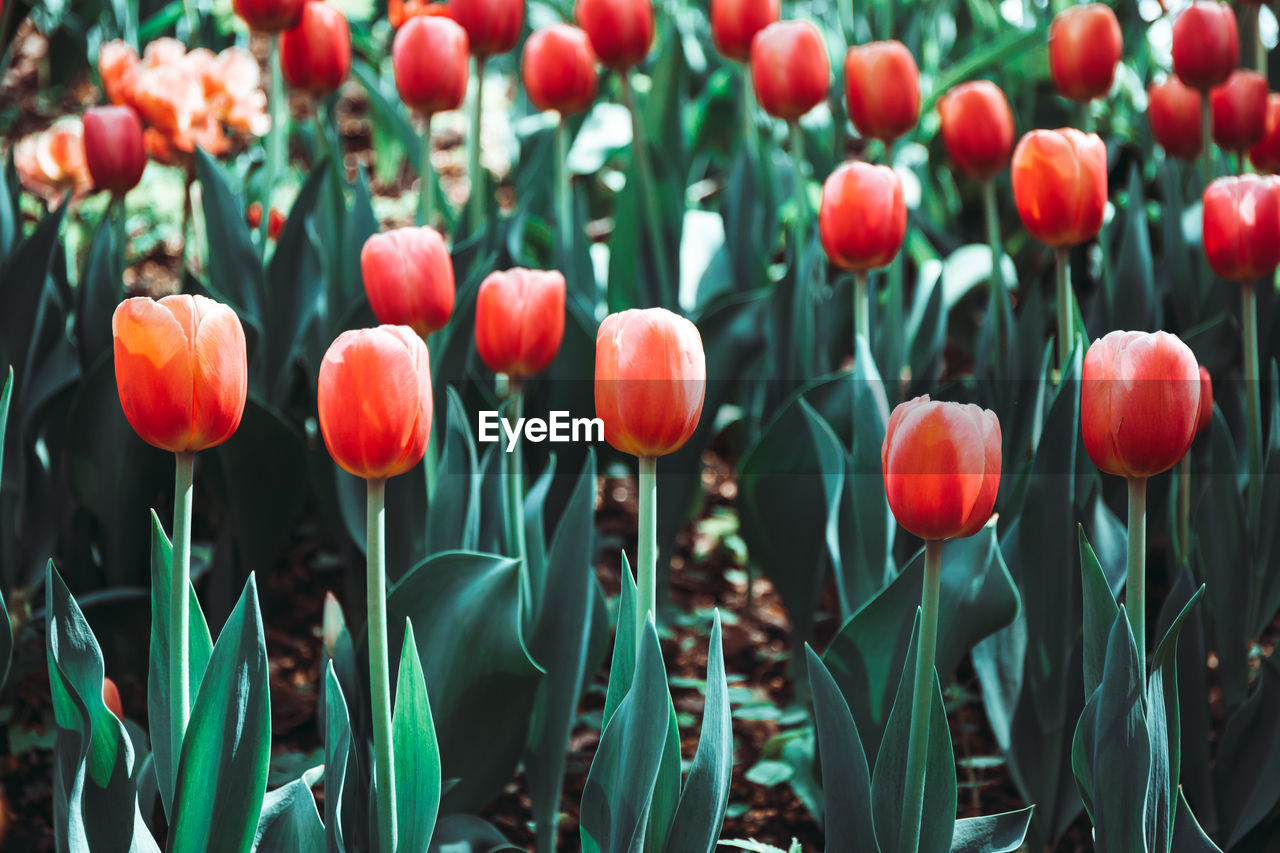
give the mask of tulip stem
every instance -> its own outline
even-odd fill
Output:
[[[176,452],[174,523],[170,588],[170,698],[172,749],[172,766],[176,768],[181,758],[182,746],[190,712],[188,648],[190,552],[194,455],[193,451]]]
[[[1126,588],[1126,608],[1137,651],[1137,657],[1145,673],[1145,562],[1146,478],[1135,477],[1128,480],[1128,554]]]
[[[646,229],[649,233],[650,249],[647,255],[653,266],[658,286],[657,305],[676,308],[677,295],[672,289],[666,262],[666,249],[662,236],[660,210],[654,175],[649,161],[643,120],[636,103],[629,75],[624,71],[619,74],[624,99],[631,116],[633,136],[632,144],[635,172],[640,184],[640,205]]]
[[[741,79],[742,87],[742,112],[744,141],[750,162],[754,165],[759,161],[758,137],[755,119],[753,87],[749,63],[743,63]]]
[[[637,576],[638,594],[636,611],[637,653],[641,644],[639,639],[643,634],[648,613],[653,611],[656,625],[656,572],[657,550],[656,515],[657,498],[656,457],[642,455],[638,460],[638,545]]]
[[[855,335],[853,345],[853,352],[856,358],[858,348],[858,338],[865,338],[869,345],[869,311],[868,274],[864,269],[854,272],[854,283],[855,289],[853,310]]]
[[[1209,91],[1201,91],[1201,125],[1203,144],[1202,152],[1205,188],[1214,178],[1213,152],[1213,137],[1211,99]]]
[[[1242,282],[1241,291],[1242,304],[1241,321],[1243,338],[1245,386],[1248,422],[1248,454],[1249,458],[1248,489],[1249,505],[1251,512],[1256,509],[1259,492],[1259,483],[1262,470],[1262,424],[1261,419],[1259,354],[1257,334],[1257,311],[1256,288],[1252,281]]]
[[[804,154],[803,131],[798,121],[790,123],[791,149],[794,167],[794,179],[795,199],[797,207],[795,232],[796,238],[796,258],[798,266],[806,246],[808,218],[807,199],[804,182]]]
[[[1190,469],[1191,453],[1189,449],[1177,466],[1178,515],[1177,538],[1179,557],[1185,562],[1189,563],[1190,559],[1189,542],[1189,525],[1191,494],[1191,473]]]
[[[279,33],[273,33],[270,38],[268,64],[271,81],[270,100],[269,104],[270,116],[262,189],[260,194],[262,211],[259,227],[259,252],[265,259],[269,235],[272,191],[287,155],[287,130],[284,109],[286,101],[279,55]],[[327,148],[327,137],[321,136]]]
[[[1000,236],[995,178],[989,178],[983,184],[983,199],[985,223],[991,258],[992,270],[989,279],[990,295],[988,309],[991,314],[991,324],[992,332],[990,344],[995,354],[994,363],[1002,367],[1005,363],[1003,356],[1004,350],[1001,338],[1001,327],[1003,307],[1006,296],[1002,265],[1003,253]]]
[[[367,623],[374,736],[377,822],[382,851],[396,850],[396,798],[394,772],[394,758],[391,741],[392,712],[391,708],[385,579],[385,479],[368,479],[367,484],[366,552],[367,556]]]
[[[902,837],[905,842],[901,849],[913,851],[917,849],[921,827],[933,693],[933,687],[936,681],[935,668],[936,644],[939,610],[942,540],[925,540],[925,574],[922,595],[922,613],[918,640],[908,750],[906,789],[903,807]]]
[[[571,195],[571,178],[567,162],[569,149],[569,117],[561,112],[556,130],[556,202],[557,230],[560,243],[561,259],[561,269],[568,276],[573,277],[573,251],[576,240],[576,234]]]
[[[1065,247],[1055,249],[1056,271],[1056,286],[1058,358],[1060,376],[1065,373],[1074,337],[1070,280],[1069,249]]]
[[[475,59],[475,71],[476,85],[472,108],[468,174],[471,184],[468,204],[472,230],[478,230],[483,216],[484,178],[481,165],[481,132],[484,76],[486,57],[478,55]]]
[[[431,130],[432,114],[428,112],[425,116],[424,127],[422,133],[422,144],[420,168],[420,197],[419,224],[425,226],[431,226],[434,218],[434,191],[431,160],[432,144]]]
[[[523,443],[519,434],[509,455],[510,470],[507,480],[508,487],[510,536],[509,545],[513,550],[512,556],[520,561],[520,572],[521,592],[524,599],[524,607],[531,609],[533,605],[524,514],[523,462]],[[523,415],[523,393],[521,380],[509,377],[508,383],[509,393],[510,419],[512,423],[520,425]]]
[[[128,242],[127,215],[124,194],[113,197],[110,214],[115,231],[115,238],[121,272],[128,266]]]

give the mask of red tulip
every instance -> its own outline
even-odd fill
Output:
[[[246,341],[240,321],[232,308],[202,296],[172,295],[157,301],[143,297],[128,298],[117,307],[112,320],[115,374],[122,408],[130,425],[147,443],[177,453],[203,450],[225,442],[239,426],[247,396],[247,366]]]
[[[1172,55],[1174,71],[1184,84],[1203,92],[1226,81],[1239,62],[1239,40],[1235,15],[1230,6],[1215,0],[1208,2],[1194,2],[1179,14],[1173,25],[1172,36]]]
[[[383,325],[376,328],[345,331],[331,344],[321,363],[317,391],[319,422],[326,447],[338,465],[351,474],[367,479],[383,479],[407,472],[422,459],[429,441],[433,407],[428,351],[422,339],[406,326]]]
[[[1249,152],[1249,158],[1254,167],[1260,171],[1273,173],[1280,172],[1280,94],[1269,94],[1267,102],[1264,136]]]
[[[1002,460],[1000,423],[996,415],[975,405],[933,401],[926,395],[898,405],[889,418],[881,452],[883,476],[889,506],[900,525],[921,539],[936,540],[971,536],[980,530],[990,518],[999,487]]]
[[[91,107],[83,115],[83,133],[86,163],[97,189],[109,190],[113,195],[123,195],[139,183],[146,164],[142,124],[136,112],[128,106]]]
[[[1014,139],[1014,117],[1001,89],[992,82],[981,80],[964,83],[950,90],[938,103],[943,139],[954,169],[961,174],[986,181],[1004,169],[1009,161]]]
[[[521,67],[525,88],[531,102],[540,110],[555,110],[565,115],[581,112],[590,107],[596,96],[598,82],[597,61],[589,39],[582,29],[564,23],[553,23],[534,32],[525,43]]]
[[[1211,90],[1212,129],[1214,142],[1225,150],[1240,152],[1248,150],[1263,139],[1266,133],[1268,89],[1267,80],[1261,73],[1251,70],[1237,70],[1232,73],[1226,82]]]
[[[1035,130],[1023,136],[1014,152],[1012,162],[1012,184],[1016,204],[1025,227],[1038,241],[1055,248],[1074,246],[1094,238],[1101,229],[1107,198],[1106,148],[1097,134],[1086,134],[1072,128],[1058,130]]]
[[[272,240],[277,239],[284,226],[286,219],[283,213],[274,206],[270,208],[267,237]],[[262,206],[261,202],[252,202],[246,210],[246,221],[251,230],[256,230],[261,226]]]
[[[103,678],[102,697],[104,704],[111,713],[119,720],[123,723],[124,717],[120,694],[117,686],[113,680],[107,676]]]
[[[749,61],[752,41],[757,33],[780,18],[780,0],[711,0],[710,15],[713,41],[718,51],[727,58],[741,62]]]
[[[788,121],[795,121],[827,98],[830,85],[831,68],[824,41],[816,27],[808,20],[789,20],[771,24],[757,34],[751,45],[751,72],[756,97],[762,108],[772,116]]]
[[[452,315],[455,299],[455,281],[451,257],[439,232],[429,227],[405,227],[373,235],[366,240],[361,253],[361,267],[366,293],[373,311],[380,323],[407,326],[424,337],[442,328]]]
[[[1271,277],[1280,263],[1280,242],[1276,239],[1280,230],[1280,191],[1275,178],[1248,174],[1216,179],[1204,191],[1202,207],[1202,239],[1208,261],[1215,274],[1228,281],[1245,282]]]
[[[335,92],[345,79],[351,67],[351,45],[349,25],[345,16],[337,7],[318,0],[309,0],[305,3],[299,25],[283,32],[280,37],[280,61],[284,78],[291,87],[322,97]]]
[[[1148,118],[1152,134],[1156,142],[1162,146],[1168,155],[1189,162],[1199,157],[1203,148],[1203,137],[1200,92],[1183,84],[1176,76],[1169,76],[1161,83],[1152,85],[1148,90]]]
[[[1055,16],[1049,30],[1049,63],[1054,82],[1059,92],[1065,97],[1078,102],[1085,102],[1107,95],[1112,86],[1116,68],[1122,55],[1122,35],[1118,20],[1110,7],[1100,2],[1069,7]]]
[[[1185,455],[1194,437],[1200,409],[1200,379],[1195,356],[1179,338],[1163,331],[1154,333],[1114,331],[1091,344],[1084,358],[1081,388],[1081,426],[1085,447],[1094,464],[1104,472],[1129,478],[1146,478],[1170,469]]]
[[[396,33],[392,49],[392,60],[397,91],[406,105],[427,115],[459,108],[464,101],[468,78],[468,38],[465,30],[452,19],[438,16],[417,16],[409,19]]]
[[[1213,400],[1212,381],[1208,370],[1202,364],[1199,368],[1200,387],[1199,411],[1195,431],[1197,435],[1204,431],[1211,423],[1213,411]]]
[[[845,92],[849,115],[860,135],[890,143],[914,128],[919,118],[921,103],[918,68],[912,55],[902,43],[897,41],[883,41],[850,47],[846,53],[844,65]]]
[[[824,249],[831,262],[842,268],[855,271],[864,271],[889,265],[900,249],[906,231],[906,210],[900,180],[891,167],[857,161],[842,164],[824,182],[819,219],[819,232]]]
[[[574,7],[575,21],[588,35],[593,49],[603,65],[613,70],[624,71],[640,63],[648,54],[654,35],[654,14],[651,0],[577,0]]]
[[[698,425],[705,396],[706,372],[702,341],[695,324],[663,308],[628,310],[607,316],[598,329],[596,348],[595,399],[597,416],[603,420],[606,441],[618,450],[641,457],[655,457],[675,452],[689,440]]]
[[[233,0],[234,11],[243,19],[250,29],[263,32],[276,32],[296,27],[301,19],[303,7],[307,0]]]
[[[523,30],[525,9],[523,0],[449,0],[449,16],[463,27],[467,34],[470,51],[474,56],[483,57],[506,53],[513,49]]]
[[[560,272],[519,268],[490,274],[482,283],[477,294],[475,331],[477,351],[490,370],[518,379],[534,375],[546,369],[554,360],[562,341],[565,319],[565,279]]]

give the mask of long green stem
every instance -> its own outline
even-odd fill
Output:
[[[392,722],[386,606],[385,557],[385,479],[367,480],[367,513],[366,542],[367,564],[367,623],[375,754],[374,758],[377,802],[377,822],[382,851],[395,851],[397,844],[394,756],[391,742]]]
[[[556,179],[555,183],[556,199],[556,227],[561,255],[561,269],[572,282],[573,270],[573,253],[576,240],[576,233],[571,194],[571,177],[568,166],[569,139],[570,133],[568,116],[562,113],[559,118],[556,130]]]
[[[266,158],[262,188],[260,196],[262,209],[259,239],[259,251],[265,258],[268,241],[272,192],[287,156],[288,127],[285,113],[286,99],[279,55],[280,35],[276,33],[271,35],[268,62],[271,84],[269,108],[271,120],[268,132]],[[322,138],[327,147],[327,138],[322,134]]]
[[[1003,366],[1005,362],[1003,358],[1004,348],[1001,336],[1002,311],[1005,294],[1002,263],[1003,253],[1000,236],[995,179],[991,178],[983,182],[983,200],[986,234],[991,255],[992,271],[989,279],[990,295],[988,309],[991,313],[992,325],[991,346],[995,354],[992,363]]]
[[[528,561],[527,540],[524,515],[523,460],[523,443],[519,434],[509,455],[510,466],[508,480],[508,516],[510,527],[510,544],[514,551],[512,556],[521,561],[520,576],[522,592],[526,608],[533,608],[531,582]],[[509,382],[509,419],[520,430],[524,402],[522,384],[519,379],[511,378]]]
[[[804,174],[804,146],[803,131],[798,121],[790,123],[791,151],[793,159],[795,200],[797,208],[796,217],[796,258],[798,263],[806,247],[808,222],[808,208]]]
[[[115,232],[116,247],[119,259],[119,264],[121,271],[128,266],[128,241],[127,214],[125,200],[125,195],[113,196],[110,213]]]
[[[420,168],[420,198],[419,225],[431,226],[434,219],[434,191],[431,159],[432,143],[431,130],[432,114],[426,113],[422,135],[422,144]]]
[[[177,766],[181,756],[183,741],[190,713],[188,650],[190,551],[192,510],[194,451],[176,452],[175,479],[175,497],[170,594],[170,705],[173,767]]]
[[[1242,307],[1241,320],[1243,339],[1245,384],[1248,424],[1248,445],[1249,467],[1248,485],[1249,503],[1251,511],[1256,508],[1262,469],[1262,423],[1261,419],[1259,354],[1257,332],[1257,311],[1256,288],[1254,282],[1243,282],[1241,288]]]
[[[1137,650],[1137,655],[1141,666],[1145,667],[1145,542],[1146,512],[1146,478],[1135,477],[1128,480],[1128,552],[1126,590],[1126,607]]]
[[[1055,253],[1056,269],[1057,340],[1059,374],[1064,374],[1074,338],[1074,329],[1070,281],[1069,248],[1057,248]]]
[[[922,607],[921,628],[918,640],[908,751],[906,788],[903,806],[902,836],[905,842],[903,850],[916,850],[920,834],[927,764],[927,757],[934,685],[936,680],[935,667],[936,643],[939,610],[942,540],[927,540],[925,554],[925,575],[922,593]]]
[[[649,159],[643,120],[638,108],[629,76],[626,72],[620,72],[619,77],[625,102],[631,116],[633,136],[632,149],[635,160],[635,171],[640,183],[642,213],[649,236],[651,249],[648,255],[653,265],[658,282],[658,297],[660,305],[676,308],[677,295],[673,288],[667,265],[667,258],[662,233],[660,209],[654,176]]]
[[[753,164],[759,161],[759,145],[755,117],[755,103],[750,65],[744,62],[741,67],[743,138],[749,159]]]
[[[1189,563],[1190,557],[1189,551],[1191,488],[1191,473],[1190,468],[1191,454],[1189,449],[1177,467],[1178,512],[1177,531],[1177,540],[1179,548],[1179,555],[1182,560]]]
[[[481,134],[483,103],[484,76],[486,57],[478,55],[475,60],[475,93],[472,103],[469,155],[469,170],[468,175],[471,185],[468,201],[468,208],[471,225],[474,230],[479,228],[484,212],[485,178],[481,165]]]
[[[657,500],[656,457],[638,457],[638,546],[637,575],[638,595],[636,611],[637,629],[637,651],[641,645],[638,638],[642,637],[648,613],[653,612],[656,623],[656,567],[657,557],[656,506]]]
[[[870,311],[868,287],[868,273],[864,271],[856,271],[854,275],[854,285],[855,289],[853,310],[855,339],[854,340],[853,351],[856,357],[857,351],[858,338],[866,339],[869,345],[869,315]]]
[[[1209,91],[1201,91],[1201,125],[1203,145],[1202,155],[1205,187],[1207,187],[1214,177],[1213,153],[1213,137],[1211,99]]]

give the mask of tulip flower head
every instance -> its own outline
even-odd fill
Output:
[[[555,110],[564,115],[576,114],[589,108],[595,99],[598,83],[597,60],[589,38],[582,29],[564,23],[553,23],[534,32],[525,43],[521,65],[522,78],[530,100],[539,110]]]
[[[409,19],[397,32],[393,41],[392,58],[396,87],[402,101],[409,107],[426,115],[457,109],[462,105],[466,93],[468,77],[468,38],[465,30],[452,19],[436,16],[418,16]]]
[[[999,487],[1001,471],[1001,429],[995,413],[972,405],[933,401],[926,395],[898,405],[889,418],[881,452],[883,475],[888,503],[899,524],[921,539],[936,540],[971,536],[980,530],[990,518]]]
[[[308,0],[233,0],[234,11],[248,26],[251,30],[274,33],[297,26],[301,18],[303,6]]]
[[[1178,337],[1162,331],[1154,333],[1114,331],[1091,344],[1084,357],[1081,387],[1081,426],[1085,447],[1094,464],[1104,472],[1132,479],[1149,477],[1170,469],[1182,459],[1193,441],[1200,414],[1201,377],[1193,353]]]
[[[25,137],[13,149],[14,166],[20,182],[25,189],[43,199],[50,208],[61,202],[64,195],[69,191],[77,198],[86,195],[92,186],[92,177],[88,167],[83,139],[84,131],[81,120],[68,117],[59,120],[45,130]]]
[[[1175,76],[1169,76],[1162,82],[1151,86],[1148,90],[1148,119],[1153,137],[1169,156],[1188,162],[1193,161],[1199,157],[1203,148],[1203,137],[1200,92],[1184,84]]]
[[[1056,15],[1049,29],[1049,64],[1055,86],[1064,97],[1081,103],[1106,96],[1112,87],[1116,68],[1122,55],[1122,34],[1118,20],[1110,7],[1102,3],[1088,3],[1069,7]]]
[[[517,268],[491,274],[481,283],[476,300],[476,345],[481,358],[491,370],[518,380],[540,373],[550,365],[558,352],[564,333],[566,281],[560,272]]]
[[[915,127],[919,117],[921,102],[918,67],[909,50],[899,41],[883,41],[849,47],[844,62],[845,95],[850,118],[860,135],[889,143],[902,136]]]
[[[467,32],[469,49],[476,57],[486,57],[506,53],[513,49],[523,29],[525,12],[524,0],[450,0],[448,6],[449,16]]]
[[[362,277],[371,308],[381,323],[408,326],[423,338],[443,327],[452,315],[455,299],[455,281],[451,257],[439,232],[429,227],[405,227],[373,235],[365,241],[361,254]]]
[[[842,164],[824,181],[819,220],[819,231],[823,247],[831,262],[844,269],[860,272],[889,265],[900,250],[906,231],[906,209],[900,180],[891,167],[859,161]]]
[[[128,106],[105,106],[89,108],[82,117],[85,161],[96,188],[108,191],[117,196],[123,195],[139,183],[146,165],[146,157],[142,124],[136,112]]]
[[[1268,94],[1263,138],[1249,150],[1249,160],[1257,170],[1270,173],[1280,172],[1280,93]]]
[[[648,55],[654,36],[655,27],[652,0],[576,0],[574,7],[575,22],[586,32],[595,53],[606,68],[617,71],[625,71],[640,63]]]
[[[1202,241],[1208,261],[1215,274],[1227,281],[1248,282],[1273,276],[1280,261],[1280,242],[1276,239],[1280,230],[1280,186],[1275,177],[1247,174],[1216,179],[1205,190],[1202,202]]]
[[[830,84],[831,68],[825,44],[818,30],[811,22],[803,20],[788,20],[771,24],[757,34],[751,45],[751,71],[754,90],[760,106],[771,116],[787,121],[796,121],[826,99]]]
[[[980,180],[988,180],[1008,166],[1014,139],[1014,117],[1002,90],[991,81],[979,80],[961,84],[947,92],[938,103],[943,139],[954,169],[959,173]]]
[[[1265,77],[1257,71],[1242,69],[1233,72],[1226,82],[1212,90],[1210,96],[1213,139],[1224,150],[1239,152],[1247,151],[1263,139],[1266,131],[1267,117],[1268,85]]]
[[[247,360],[245,335],[238,317],[231,308],[199,295],[169,295],[158,301],[143,297],[130,298],[119,304],[113,316],[114,362],[119,398],[127,420],[140,437],[152,445],[176,453],[200,451],[226,442],[239,426],[247,396]]]
[[[705,396],[706,375],[705,356],[700,335],[693,323],[663,308],[628,310],[605,317],[597,333],[594,389],[597,416],[603,420],[606,441],[616,449],[640,457],[653,457],[671,454],[686,444],[698,425]]]
[[[1226,81],[1239,62],[1239,37],[1235,15],[1230,6],[1217,0],[1195,1],[1179,14],[1174,22],[1172,32],[1172,58],[1174,72],[1187,86],[1205,92]]]
[[[1211,375],[1207,369],[1202,364],[1199,368],[1200,388],[1199,410],[1195,432],[1197,436],[1206,430],[1211,423],[1213,411],[1213,395]]]
[[[335,6],[320,0],[307,0],[298,25],[280,35],[280,63],[284,78],[290,87],[320,97],[325,97],[337,90],[346,78],[351,66],[351,40],[348,22],[344,14]]]
[[[102,697],[103,702],[107,709],[119,720],[123,722],[124,716],[121,699],[118,688],[114,681],[109,677],[103,677]]]
[[[1058,130],[1035,130],[1023,136],[1015,149],[1012,160],[1012,184],[1015,201],[1024,225],[1035,239],[1053,248],[1071,247],[1093,239],[1101,229],[1107,198],[1106,148],[1097,134],[1086,134],[1072,128]]]
[[[430,2],[430,0],[388,0],[387,9],[388,21],[394,29],[398,29],[406,22],[416,17],[425,16],[449,17],[449,8],[446,2]]]
[[[326,447],[339,466],[355,476],[373,480],[389,478],[409,471],[422,459],[429,440],[433,408],[428,351],[422,339],[407,326],[382,325],[377,328],[345,331],[331,344],[322,361],[317,389],[319,423]]]
[[[711,0],[710,16],[713,41],[717,50],[727,58],[740,62],[749,61],[752,41],[757,33],[780,18],[780,0]]]

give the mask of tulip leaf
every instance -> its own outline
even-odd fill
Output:
[[[1179,789],[1170,853],[1221,853],[1220,849],[1208,836],[1201,827],[1191,810],[1181,788]]]
[[[950,853],[1012,853],[1022,849],[1029,827],[1034,807],[1028,807],[1021,810],[994,815],[956,820]]]
[[[478,545],[480,511],[480,481],[475,443],[461,399],[453,386],[446,388],[447,414],[434,493],[429,496],[427,523],[426,551],[429,555],[450,550],[474,550]]]
[[[197,148],[195,155],[195,172],[201,186],[208,249],[209,291],[216,300],[229,303],[236,311],[245,327],[251,363],[263,364],[255,354],[256,345],[265,333],[264,300],[265,281],[263,269],[245,215],[246,207],[243,199],[233,191],[219,164],[202,149]]]
[[[2,590],[0,593],[0,621],[4,622],[0,629],[0,690],[2,690],[7,680],[12,658],[13,646],[12,629]],[[14,379],[13,370],[9,368],[7,378],[0,395],[0,484],[3,484],[3,467],[6,427]]]
[[[839,440],[826,422],[802,396],[798,401],[806,423],[822,475],[823,490],[826,506],[825,536],[843,616],[851,615],[849,584],[841,565],[840,527],[842,503],[842,495],[845,491],[845,472],[850,466],[847,456]]]
[[[327,662],[322,700],[324,709],[324,740],[325,848],[328,853],[345,853],[344,831],[342,823],[342,807],[352,734],[348,711],[341,686],[334,668],[334,664],[331,660]]]
[[[396,685],[395,705],[392,723],[392,739],[395,758],[395,777],[397,828],[397,849],[410,853],[425,853],[435,825],[441,794],[440,757],[426,684],[416,646],[411,623],[407,621]]]
[[[65,202],[42,218],[34,231],[0,259],[0,299],[6,308],[0,316],[0,363],[10,363],[19,378],[17,388],[26,389],[32,371],[38,334],[38,313],[42,302],[51,296],[57,297],[56,289],[50,281],[50,272],[60,249],[58,236],[69,205]],[[59,310],[56,316],[60,319],[65,316],[65,310]],[[30,395],[30,390],[19,394],[19,399]]]
[[[87,373],[95,362],[113,348],[112,315],[122,296],[120,253],[123,248],[116,245],[113,218],[124,214],[118,204],[113,204],[101,219],[92,240],[77,290],[75,329],[82,370]]]
[[[1232,848],[1270,814],[1280,800],[1280,775],[1274,771],[1280,764],[1280,726],[1275,725],[1280,716],[1280,664],[1273,655],[1262,658],[1256,685],[1252,693],[1234,714],[1229,717],[1219,742],[1214,771],[1220,837],[1226,841],[1225,848]]]
[[[1110,635],[1119,608],[1092,548],[1089,544],[1082,525],[1077,525],[1080,551],[1080,564],[1083,582],[1083,604],[1084,690],[1085,696],[1091,696],[1102,681]]]
[[[637,656],[636,620],[635,611],[637,604],[638,590],[625,550],[621,555],[621,586],[617,608],[617,621],[604,711],[602,721],[602,727],[608,723],[630,689],[634,675]]]
[[[806,659],[813,700],[818,755],[822,757],[823,821],[827,850],[878,850],[874,825],[870,772],[862,743],[848,705],[825,665],[815,652],[806,645]]]
[[[311,788],[323,775],[325,768],[318,766],[309,769],[292,782],[267,793],[264,799],[252,848],[259,853],[321,853],[325,848],[325,834]]]
[[[269,676],[262,621],[258,603],[255,578],[251,575],[239,600],[220,633],[194,702],[178,768],[168,850],[172,853],[211,850],[248,852],[252,847],[266,788],[271,735]]]
[[[511,850],[515,853],[523,853],[524,849],[510,844],[504,836],[496,828],[480,817],[466,814],[452,814],[441,817],[437,824],[428,853],[506,853]]]

